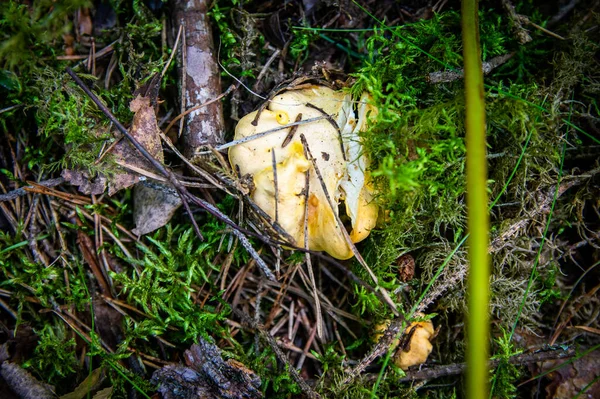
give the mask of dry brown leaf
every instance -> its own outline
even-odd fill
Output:
[[[156,183],[152,187],[144,184],[138,184],[134,189],[134,220],[136,228],[131,231],[139,236],[149,233],[167,224],[175,213],[182,203],[180,198],[177,193],[165,186]]]
[[[87,195],[93,194],[94,195],[100,195],[105,191],[108,181],[104,175],[100,175],[92,178],[85,172],[74,170],[66,169],[62,171],[61,176],[68,182],[77,187],[80,192]]]
[[[130,110],[135,114],[130,129],[131,135],[157,160],[162,163],[164,159],[159,130],[154,111],[149,98],[138,95],[130,104]],[[85,172],[77,170],[63,170],[61,175],[65,180],[78,187],[79,191],[85,194],[101,195],[108,185],[108,192],[111,196],[122,189],[128,188],[139,182],[139,175],[131,172],[123,168],[119,168],[121,172],[115,174],[109,179],[101,174],[93,178]],[[116,162],[121,165],[128,165],[134,168],[150,171],[154,170],[151,164],[125,139],[121,139],[110,152],[114,157]]]
[[[113,387],[109,387],[99,391],[94,395],[92,399],[108,399],[111,397],[113,389]]]
[[[600,380],[588,387],[586,386],[600,376],[600,350],[596,350],[588,355],[563,366],[547,375],[552,381],[546,388],[547,398],[552,399],[569,399],[575,397],[580,394],[579,398],[600,398]],[[566,362],[563,360],[544,361],[541,365],[541,372],[550,370],[559,366]],[[581,391],[587,387],[584,393]]]
[[[123,322],[123,315],[103,300],[98,298],[93,300],[93,311],[96,329],[102,341],[112,349],[116,349],[122,341],[124,333],[122,328]]]
[[[130,134],[156,159],[162,163],[164,158],[156,116],[150,102],[149,98],[138,95],[130,104],[130,110],[135,113],[132,124],[130,128]],[[146,170],[151,171],[155,168],[134,148],[128,140],[121,140],[112,150],[111,152],[119,163],[129,165]],[[120,190],[130,187],[139,181],[139,176],[124,170],[124,173],[118,173],[112,177],[109,183],[109,195],[113,195]]]
[[[67,394],[61,396],[60,399],[82,399],[86,397],[88,393],[92,392],[99,388],[102,383],[104,379],[104,374],[101,368],[97,368],[80,384],[76,387],[74,391]]]

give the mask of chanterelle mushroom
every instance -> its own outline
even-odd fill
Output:
[[[297,245],[304,245],[304,231],[306,172],[309,171],[308,187],[308,246],[311,250],[324,251],[339,259],[349,259],[353,253],[338,222],[338,205],[343,201],[352,226],[349,236],[353,242],[358,242],[367,237],[376,223],[378,208],[373,200],[373,188],[367,171],[368,159],[364,156],[358,133],[367,126],[367,118],[376,112],[375,108],[367,104],[368,97],[362,96],[356,117],[350,95],[321,86],[287,91],[274,97],[256,121],[257,111],[248,114],[239,121],[235,133],[235,141],[293,123],[313,119],[317,120],[292,127],[288,127],[232,147],[229,152],[230,162],[234,168],[238,167],[242,176],[250,174],[253,178],[255,188],[251,195],[253,200],[272,218],[295,239]],[[301,140],[302,135],[305,139],[333,206],[330,205],[311,159]],[[275,174],[273,168],[273,152],[276,166]]]
[[[405,343],[405,347],[400,347],[396,353],[394,359],[395,364],[401,369],[406,370],[412,366],[423,364],[427,359],[432,350],[432,345],[430,341],[434,333],[434,328],[432,323],[429,319],[425,321],[413,322],[407,328],[405,332],[407,339]]]

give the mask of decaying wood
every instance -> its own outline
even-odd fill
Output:
[[[174,1],[174,7],[172,26],[172,39],[176,37],[180,24],[184,27],[183,53],[184,57],[178,68],[183,90],[184,108],[190,108],[207,102],[221,95],[221,87],[220,76],[209,18],[207,14],[209,2],[204,0]],[[214,102],[189,114],[183,133],[183,137],[186,157],[192,159],[198,149],[206,145],[214,146],[223,142],[223,131],[224,123],[221,102]]]
[[[55,397],[54,392],[54,387],[44,383],[40,382],[27,371],[16,364],[8,362],[4,362],[0,367],[0,375],[9,386],[20,398],[27,399],[51,399]]]
[[[406,382],[420,380],[428,380],[447,376],[464,374],[466,367],[466,363],[457,364],[434,366],[411,371],[407,371],[405,377],[400,378],[399,382]],[[576,355],[575,349],[554,349],[550,349],[532,353],[526,353],[511,357],[508,363],[521,365],[541,362],[551,360],[570,358]],[[495,368],[500,364],[500,360],[495,359],[489,362],[490,368]]]
[[[222,357],[220,349],[214,344],[200,337],[199,342],[184,352],[186,366],[178,365],[167,365],[153,374],[152,380],[160,384],[159,391],[165,399],[186,397],[205,398],[223,398],[227,399],[240,398],[258,399],[264,397],[260,390],[261,380],[254,372],[238,362],[231,359],[225,361]]]

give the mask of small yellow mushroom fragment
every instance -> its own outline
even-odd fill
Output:
[[[304,245],[304,227],[306,171],[309,171],[308,212],[308,249],[325,252],[336,258],[347,259],[354,255],[344,235],[345,226],[338,224],[338,205],[343,201],[352,226],[349,236],[352,242],[358,242],[367,237],[377,221],[378,208],[373,200],[374,192],[367,169],[368,163],[360,142],[359,132],[366,128],[368,118],[374,115],[376,110],[367,103],[368,97],[364,96],[358,109],[358,121],[353,110],[353,103],[350,96],[342,92],[316,85],[309,88],[290,90],[275,96],[260,114],[256,123],[257,111],[251,113],[242,118],[237,125],[234,140],[239,140],[298,121],[318,118],[311,122],[281,129],[256,139],[233,146],[229,152],[229,159],[234,169],[239,168],[241,176],[252,175],[255,189],[251,194],[252,199],[273,219],[295,240],[295,245]],[[303,135],[314,160],[309,159],[308,152],[301,140]],[[321,183],[316,168],[322,177]],[[333,207],[329,204],[328,195]]]
[[[428,320],[424,321],[414,322],[409,325],[405,331],[405,333],[408,338],[407,344],[399,348],[398,349],[394,357],[394,363],[403,370],[406,370],[412,366],[423,364],[427,359],[432,350],[432,345],[430,340],[434,334],[434,328],[432,322]]]

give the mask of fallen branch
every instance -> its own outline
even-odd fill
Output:
[[[457,70],[447,71],[440,71],[429,73],[426,78],[427,82],[433,84],[446,83],[458,80],[464,78],[464,71],[462,68]],[[482,70],[485,75],[489,74],[492,70],[505,63],[513,57],[514,53],[509,53],[511,54],[507,54],[495,57],[486,62],[482,62]]]
[[[206,145],[215,145],[224,142],[224,121],[221,101],[217,101],[207,104],[210,100],[217,98],[221,92],[220,73],[214,48],[213,37],[208,15],[209,1],[204,0],[174,1],[172,28],[172,38],[176,37],[178,28],[183,25],[182,54],[183,58],[178,70],[181,80],[182,108],[188,109],[200,104],[205,104],[202,110],[196,109],[188,116],[183,133],[183,140],[185,144],[185,154],[188,159],[193,159],[196,155],[196,151]]]
[[[10,201],[25,195],[29,192],[28,189],[32,189],[35,187],[32,185],[28,185],[30,186],[21,187],[11,191],[5,194],[0,194],[0,202]],[[54,187],[63,183],[65,180],[61,177],[58,178],[50,179],[37,183],[38,186],[43,186],[47,188]]]
[[[459,375],[464,373],[466,369],[466,363],[454,364],[428,367],[412,371],[407,371],[405,376],[397,380],[400,382],[405,382],[421,380],[429,380],[454,375]],[[510,358],[508,363],[521,365],[541,362],[551,360],[570,358],[576,355],[576,351],[570,348],[566,349],[559,348],[557,349],[550,348],[538,352],[521,354]],[[496,359],[489,362],[489,369],[497,367],[501,362],[501,360]],[[377,378],[377,375],[371,375],[369,379]]]

